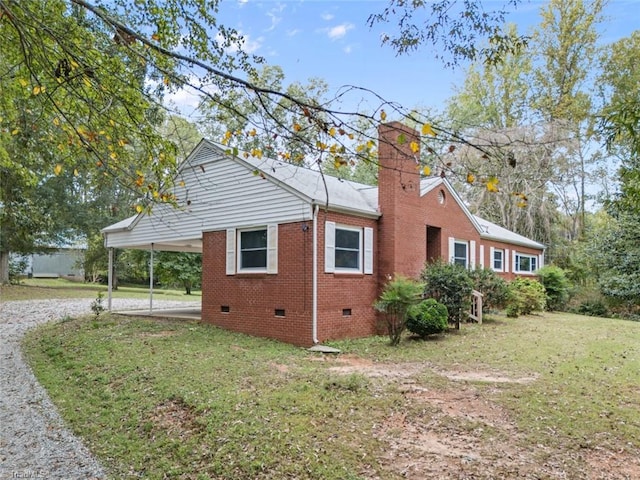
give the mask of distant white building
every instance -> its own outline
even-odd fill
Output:
[[[72,277],[80,279],[84,279],[84,271],[81,265],[84,258],[84,251],[79,249],[60,249],[59,251],[49,254],[35,254],[31,255],[31,275],[35,278],[43,278]]]
[[[84,253],[86,249],[86,244],[82,243],[72,245],[64,246],[58,248],[50,253],[40,253],[23,256],[15,255],[15,259],[22,258],[26,260],[26,268],[22,271],[23,275],[35,278],[71,278],[80,280],[84,280],[84,270],[82,266],[84,259]]]

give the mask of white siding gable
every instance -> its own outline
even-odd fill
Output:
[[[194,153],[193,158],[186,161],[176,182],[175,194],[178,200],[178,208],[167,205],[156,205],[150,215],[144,215],[135,222],[133,229],[129,231],[108,233],[108,247],[148,245],[154,242],[160,244],[159,239],[167,243],[192,239],[201,240],[203,231],[214,231],[240,227],[294,222],[311,219],[311,207],[307,202],[289,191],[254,173],[244,165],[232,158],[223,155],[203,143]]]

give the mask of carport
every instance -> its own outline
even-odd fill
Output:
[[[108,310],[112,311],[114,259],[114,252],[115,248],[145,250],[150,251],[149,274],[149,311],[138,311],[137,314],[154,315],[153,295],[154,273],[154,252],[163,251],[202,253],[202,235],[201,231],[196,232],[193,228],[178,228],[186,213],[169,205],[157,205],[154,210],[153,214],[141,214],[133,216],[100,230],[104,237],[104,244],[108,251],[108,289],[107,306]],[[171,316],[173,318],[201,318],[201,308],[197,312],[193,309],[174,309],[162,311],[161,317]]]

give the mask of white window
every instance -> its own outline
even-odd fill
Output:
[[[455,241],[454,244],[454,248],[453,263],[460,265],[467,268],[468,262],[468,246],[467,242]]]
[[[267,228],[250,230],[242,230],[238,231],[238,271],[249,270],[266,270],[267,262]]]
[[[269,226],[241,229],[227,229],[227,267],[226,271],[227,275],[232,275],[236,273],[268,273],[273,274],[277,273],[277,225],[267,225]]]
[[[538,257],[534,255],[530,255],[514,252],[514,271],[517,273],[532,273],[536,271],[538,267]]]
[[[349,273],[358,273],[373,274],[373,228],[361,228],[337,225],[333,222],[325,222],[325,272],[330,273],[340,272]]]
[[[346,269],[347,270],[361,270],[362,235],[362,231],[359,229],[336,227],[335,232],[335,266],[336,270]]]
[[[493,270],[501,272],[504,271],[504,250],[500,249],[492,249],[492,266]]]

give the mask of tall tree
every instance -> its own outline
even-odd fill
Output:
[[[326,157],[335,161],[343,149],[366,156],[373,147],[367,140],[365,150],[355,148],[351,132],[352,119],[364,118],[383,123],[388,116],[403,118],[411,114],[400,105],[388,102],[374,92],[354,86],[345,87],[324,103],[308,101],[312,96],[295,94],[255,82],[256,68],[263,60],[243,51],[243,36],[216,21],[219,0],[162,0],[155,2],[131,2],[124,0],[96,3],[86,0],[53,0],[44,4],[36,0],[0,0],[0,32],[7,46],[10,67],[1,78],[5,84],[16,80],[52,114],[37,123],[50,122],[55,115],[57,126],[67,138],[67,144],[58,142],[55,134],[49,139],[52,147],[60,146],[71,159],[81,150],[90,161],[64,161],[49,167],[92,169],[100,168],[140,193],[140,206],[155,199],[172,201],[168,191],[175,163],[175,146],[158,132],[157,103],[167,91],[188,87],[222,107],[228,107],[235,92],[242,91],[267,119],[272,111],[282,108],[301,120],[279,126],[278,137],[288,146],[295,145],[308,128],[317,135],[307,146],[307,160],[315,162]],[[369,113],[347,112],[334,108],[336,102],[351,95],[370,95],[379,106]],[[431,134],[456,143],[470,144],[424,118],[413,118]],[[474,2],[464,2],[461,14],[475,29],[474,19],[487,20]],[[253,127],[247,131],[227,130],[234,139],[253,134]],[[124,168],[131,163],[129,145],[136,145],[135,169]],[[452,17],[435,19],[440,26],[449,21],[459,26]],[[265,134],[262,144],[271,145],[266,133],[256,128],[256,135]],[[298,152],[283,151],[277,155],[296,157]],[[5,127],[12,131],[16,125],[10,123]]]
[[[534,87],[533,106],[557,139],[563,139],[553,151],[555,173],[550,179],[561,207],[570,222],[566,226],[566,235],[570,238],[578,238],[583,230],[587,198],[587,186],[590,181],[590,168],[595,160],[590,153],[593,138],[593,100],[589,91],[589,82],[594,80],[590,74],[595,68],[598,34],[595,26],[602,20],[602,13],[606,0],[552,0],[541,10],[542,20],[534,35],[534,43],[537,57],[541,59],[540,66],[534,70]]]
[[[529,107],[530,93],[530,77],[532,66],[532,59],[528,50],[523,50],[516,53],[505,55],[501,63],[494,65],[473,63],[467,70],[463,86],[454,97],[448,101],[448,112],[454,125],[460,129],[476,128],[480,126],[495,130],[510,129],[530,122],[530,111]],[[517,37],[517,27],[512,24],[505,27],[505,36]]]
[[[472,209],[482,216],[515,231],[548,244],[552,237],[551,224],[557,215],[546,185],[552,171],[548,146],[543,141],[548,132],[532,123],[530,80],[532,68],[532,58],[529,51],[525,50],[510,54],[506,54],[500,64],[473,65],[468,69],[464,85],[448,103],[448,113],[454,126],[477,143],[482,143],[487,151],[494,151],[493,155],[478,153],[475,149],[461,148],[455,151],[455,162],[462,163],[470,173],[465,181],[458,182],[459,190],[465,194]],[[505,28],[505,35],[517,36],[516,28],[512,25]],[[477,187],[489,184],[491,189]]]
[[[603,68],[599,80],[603,104],[599,113],[601,121],[600,128],[607,142],[608,150],[619,163],[619,192],[608,199],[607,208],[609,222],[591,238],[590,252],[601,293],[614,303],[624,307],[628,313],[636,313],[640,302],[640,225],[638,220],[640,216],[640,67],[637,61],[640,56],[640,32],[636,31],[630,36],[608,46],[602,57]]]
[[[620,163],[620,174],[621,194],[617,201],[619,210],[634,212],[640,212],[640,67],[637,60],[640,56],[640,31],[636,31],[632,35],[609,46],[602,55],[603,67],[598,83],[601,88],[603,105],[599,113],[601,121],[600,128],[606,140],[609,151]]]
[[[158,252],[157,274],[161,283],[166,286],[180,286],[184,288],[186,295],[191,295],[192,289],[198,287],[201,281],[202,275],[202,259],[200,254],[181,252]]]

